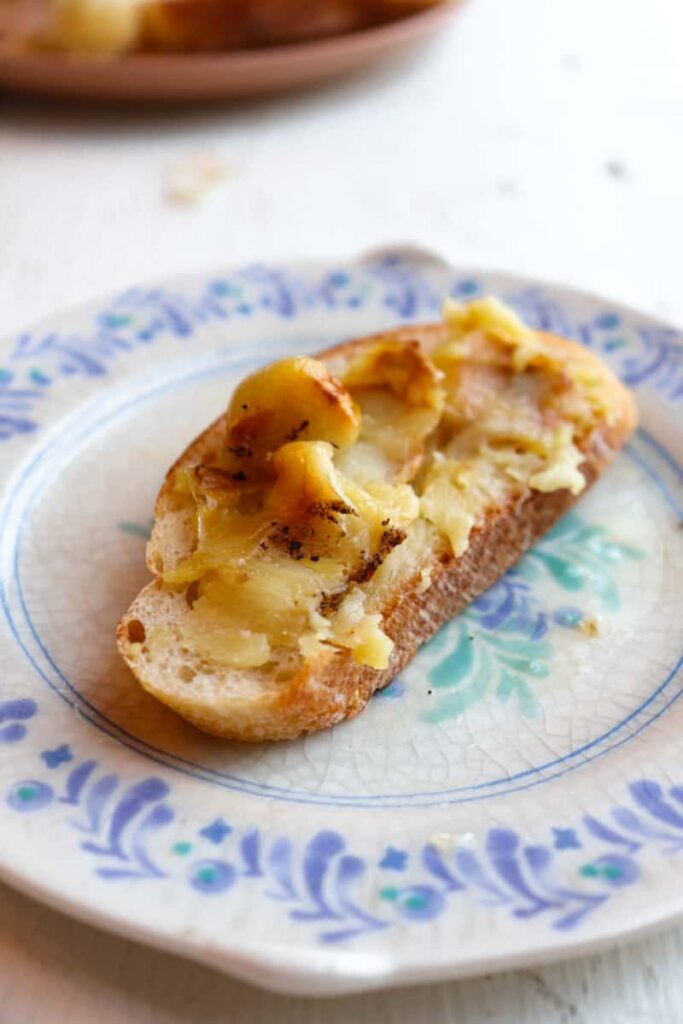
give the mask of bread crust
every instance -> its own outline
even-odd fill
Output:
[[[157,621],[166,622],[188,611],[184,596],[162,591],[159,578],[143,590],[122,620],[117,631],[119,650],[143,687],[204,731],[223,738],[253,742],[292,738],[328,727],[361,711],[376,690],[383,688],[409,663],[422,643],[503,575],[577,500],[567,489],[546,493],[531,491],[488,516],[484,524],[473,529],[466,551],[456,559],[445,542],[440,549],[426,553],[409,582],[402,585],[399,593],[388,593],[382,607],[383,629],[395,643],[387,670],[375,670],[357,663],[348,650],[331,647],[288,677],[257,689],[256,695],[244,700],[228,693],[234,670],[222,668],[224,686],[203,699],[191,685],[170,687],[131,641],[130,622],[148,619],[149,604],[160,607]],[[211,461],[220,449],[225,430],[225,415],[216,420],[190,445],[169,470],[155,505],[156,525],[148,549],[148,563],[153,573],[186,557],[195,534],[186,512],[173,508],[172,477],[177,468]],[[593,433],[583,446],[584,461],[580,467],[589,488],[612,460],[637,422],[633,396],[613,377],[606,386],[613,421]],[[373,339],[419,340],[428,353],[444,340],[444,327],[437,324],[403,328],[373,336]],[[369,338],[342,343],[318,356],[333,370]],[[580,344],[545,334],[561,352],[588,363],[600,361]],[[424,590],[425,570],[430,574],[430,585]]]

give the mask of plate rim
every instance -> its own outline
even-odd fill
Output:
[[[181,939],[176,935],[133,923],[120,916],[93,908],[70,897],[62,895],[46,885],[26,882],[26,877],[5,867],[0,858],[0,880],[21,894],[80,923],[149,948],[172,954],[219,971],[243,983],[283,996],[318,998],[335,998],[414,986],[452,982],[569,961],[623,946],[683,923],[683,900],[664,916],[654,908],[642,916],[635,926],[626,923],[582,941],[580,947],[568,940],[564,943],[543,946],[540,942],[530,951],[511,952],[492,961],[481,955],[455,962],[446,960],[413,966],[395,961],[374,971],[360,970],[360,956],[351,957],[351,970],[330,970],[331,960],[310,970],[302,970],[285,958],[264,956],[255,946],[236,945],[231,949],[214,949],[191,936]]]
[[[110,931],[211,964],[245,979],[280,992],[311,994],[311,978],[325,982],[319,993],[330,992],[330,978],[338,985],[337,994],[467,976],[492,970],[502,970],[560,959],[593,951],[653,930],[683,917],[683,900],[664,915],[652,908],[650,915],[641,914],[635,928],[624,920],[616,929],[613,922],[593,938],[576,940],[571,937],[563,944],[550,944],[531,953],[527,943],[522,954],[499,957],[494,963],[481,957],[472,960],[460,959],[456,964],[446,956],[443,960],[412,969],[397,959],[374,974],[359,976],[355,968],[352,973],[324,971],[298,975],[291,964],[278,968],[272,957],[261,958],[251,952],[245,956],[244,945],[228,951],[224,945],[218,950],[208,950],[199,939],[190,947],[187,938],[181,939],[132,922],[119,921],[109,912],[75,900],[16,872],[0,856],[0,874],[15,887],[72,916]],[[622,302],[569,286],[548,282],[531,275],[450,265],[439,257],[422,253],[423,260],[435,262],[457,275],[495,275],[517,284],[551,289],[592,302],[607,303],[638,318],[666,327],[665,319],[645,313]],[[95,308],[113,298],[111,294],[62,310],[50,317],[43,318],[34,328]],[[361,259],[333,261],[329,259],[297,261],[282,261],[284,265],[297,269],[318,267],[359,266]],[[208,272],[170,276],[155,283],[164,287],[208,279]],[[237,268],[220,268],[215,273],[229,273]],[[305,974],[306,988],[302,987]]]

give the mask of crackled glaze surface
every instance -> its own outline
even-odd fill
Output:
[[[683,821],[680,684],[683,473],[683,348],[671,329],[591,298],[513,279],[457,272],[437,262],[391,256],[355,266],[255,267],[128,292],[94,309],[73,313],[4,345],[0,362],[0,455],[3,471],[0,765],[4,835],[0,863],[9,876],[84,914],[285,990],[343,991],[409,978],[447,976],[600,941],[680,911],[669,894],[680,882]],[[296,743],[243,747],[205,738],[141,692],[117,658],[112,637],[117,618],[146,578],[143,555],[155,490],[175,453],[224,406],[232,384],[252,366],[289,351],[312,352],[333,342],[398,322],[433,318],[444,293],[465,297],[491,291],[512,302],[532,324],[584,340],[636,388],[643,427],[605,478],[516,568],[429,643],[409,668],[358,719]]]

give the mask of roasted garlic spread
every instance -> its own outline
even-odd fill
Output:
[[[349,649],[358,662],[379,669],[386,668],[393,644],[382,630],[381,595],[411,582],[422,591],[430,585],[423,554],[431,549],[464,553],[471,532],[488,515],[530,489],[547,492],[565,488],[577,495],[584,486],[580,445],[600,421],[609,421],[600,374],[576,360],[564,360],[499,301],[484,298],[465,305],[446,302],[444,342],[428,355],[417,341],[380,340],[327,358],[325,363],[304,357],[285,359],[253,374],[236,389],[228,412],[224,451],[216,464],[177,469],[172,483],[177,498],[191,503],[196,519],[196,546],[191,556],[163,576],[164,587],[186,590],[192,609],[185,626],[188,643],[202,654],[238,669],[314,656],[323,644]]]

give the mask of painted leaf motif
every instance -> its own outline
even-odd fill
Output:
[[[474,663],[473,646],[465,628],[461,625],[459,639],[456,648],[440,662],[436,669],[431,672],[429,678],[431,685],[437,688],[451,687],[455,686],[471,672]]]

